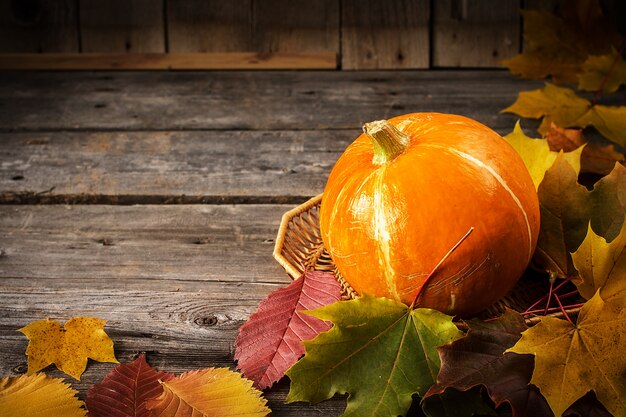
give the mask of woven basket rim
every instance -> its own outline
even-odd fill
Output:
[[[294,265],[283,253],[285,245],[285,241],[289,233],[293,231],[290,227],[292,226],[294,219],[305,214],[309,214],[310,210],[315,209],[321,202],[324,193],[320,193],[301,204],[286,212],[282,215],[280,225],[278,230],[273,252],[273,256],[277,261],[285,270],[292,279],[298,279],[307,268],[305,262],[299,265]],[[332,262],[334,268],[330,270],[341,285],[344,291],[344,299],[356,298],[358,295],[351,287],[348,282],[344,280]],[[526,324],[530,326],[538,323],[544,316],[560,318],[564,317],[563,312],[557,312],[544,315],[535,315],[525,318]],[[564,312],[570,316],[574,316],[580,312],[580,307],[573,308],[568,306],[564,306]],[[463,321],[460,321],[461,328],[465,326]],[[317,224],[317,231],[319,231],[319,224]],[[301,232],[303,230],[297,229]]]

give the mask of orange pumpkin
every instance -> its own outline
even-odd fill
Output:
[[[495,132],[482,124],[462,116],[433,113],[415,113],[366,124],[363,133],[346,150],[336,163],[329,177],[321,203],[320,226],[324,243],[341,274],[356,292],[387,297],[411,304],[419,293],[416,305],[462,316],[468,316],[487,308],[511,290],[531,260],[539,232],[539,208],[536,190],[524,163],[513,148]],[[441,264],[437,265],[472,227],[472,232]]]

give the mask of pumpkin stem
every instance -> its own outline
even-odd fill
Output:
[[[410,142],[409,136],[401,131],[387,120],[380,120],[367,123],[363,126],[363,131],[371,139],[374,149],[373,163],[377,165],[383,165],[393,160],[407,148]]]

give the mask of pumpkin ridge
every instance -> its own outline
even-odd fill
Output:
[[[395,271],[391,264],[391,246],[390,244],[391,238],[389,230],[387,211],[385,207],[384,193],[381,191],[384,183],[383,177],[387,167],[383,165],[378,170],[374,171],[377,175],[373,188],[373,204],[375,223],[374,233],[376,237],[377,249],[379,254],[378,258],[384,268],[385,281],[389,292],[395,300],[400,300],[396,284],[395,275]]]
[[[528,261],[529,263],[533,255],[532,250],[532,232],[529,219],[525,209],[517,196],[504,180],[493,168],[471,155],[453,148],[428,143],[421,146],[440,149],[454,153],[477,166],[486,170],[490,173],[507,192],[511,197],[522,213],[526,224],[528,237]]]

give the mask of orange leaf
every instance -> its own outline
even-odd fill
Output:
[[[586,141],[580,129],[566,129],[558,127],[555,123],[551,123],[550,129],[546,134],[546,138],[551,151],[560,152],[558,151],[570,152],[577,149],[586,143]]]
[[[58,369],[79,380],[86,367],[88,358],[101,362],[109,362],[118,363],[113,353],[113,342],[104,331],[105,320],[87,317],[78,317],[70,319],[63,327],[58,321],[46,319],[34,322],[18,330],[28,337],[29,343],[26,353],[28,357],[28,374],[32,374],[52,364],[56,365]]]
[[[613,169],[616,162],[624,162],[626,156],[615,150],[614,145],[603,145],[596,142],[587,142],[583,135],[582,130],[561,128],[551,122],[550,130],[546,133],[546,137],[550,150],[556,152],[560,151],[571,152],[586,144],[582,151],[580,161],[580,173],[587,173],[598,174],[604,176],[609,174]]]
[[[265,416],[271,412],[266,406],[266,400],[261,396],[261,392],[252,387],[252,381],[245,379],[239,374],[224,368],[209,368],[200,370],[185,373],[176,378],[162,383],[165,391],[157,398],[148,400],[147,407],[155,417],[215,417],[238,416],[244,415],[252,417],[260,417]]]

